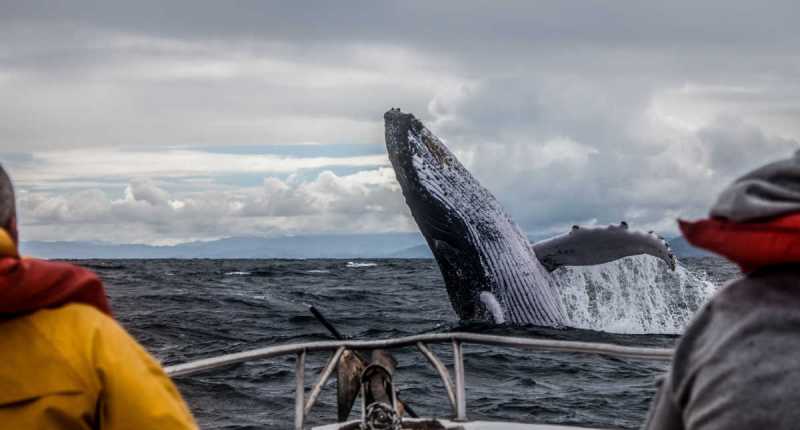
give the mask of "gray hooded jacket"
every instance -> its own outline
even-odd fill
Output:
[[[793,265],[775,266],[763,268],[723,288],[699,312],[686,330],[677,348],[669,374],[662,381],[644,427],[649,430],[674,429],[734,430],[739,429],[800,429],[800,263]],[[723,191],[711,210],[711,216],[742,223],[758,221],[792,213],[800,213],[800,151],[794,157],[769,164],[744,175]]]
[[[649,430],[673,429],[706,430],[762,429],[783,430],[800,428],[800,264],[764,268],[726,286],[699,312],[684,334],[676,350],[671,370],[662,381],[644,427]]]

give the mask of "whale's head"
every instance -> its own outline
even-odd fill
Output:
[[[473,263],[481,260],[476,247],[471,243],[469,219],[460,210],[464,200],[471,200],[473,196],[472,177],[440,140],[424,127],[422,123],[411,114],[402,112],[398,109],[392,109],[384,114],[387,151],[406,201],[441,270],[453,307],[462,319],[476,319],[481,317],[480,294],[486,284],[486,274],[481,265]]]
[[[411,113],[404,113],[397,109],[392,109],[384,114],[387,151],[398,180],[402,187],[406,199],[416,217],[419,210],[419,216],[434,216],[436,221],[442,221],[442,217],[451,218],[456,214],[452,213],[455,207],[463,205],[464,199],[476,197],[484,190],[446,146],[417,119]]]
[[[384,114],[387,151],[406,201],[440,268],[454,309],[462,319],[477,319],[504,320],[504,315],[497,315],[497,296],[503,274],[496,273],[495,254],[502,253],[501,258],[516,258],[521,261],[529,257],[527,241],[499,205],[494,197],[478,182],[441,141],[411,114],[392,109]]]

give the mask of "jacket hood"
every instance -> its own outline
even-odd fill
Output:
[[[19,257],[14,243],[6,232],[0,228],[0,319],[31,313],[43,308],[54,308],[70,303],[83,303],[94,307],[106,314],[111,315],[111,311],[102,282],[93,272],[71,264]]]
[[[791,213],[800,212],[800,150],[790,158],[770,163],[754,170],[737,179],[721,193],[710,212],[711,217],[724,219],[736,222],[745,222],[758,221]]]
[[[768,266],[800,263],[800,150],[793,157],[764,165],[739,178],[722,192],[710,211],[710,218],[691,222],[679,220],[679,228],[689,243],[723,256],[734,262],[746,273]]]

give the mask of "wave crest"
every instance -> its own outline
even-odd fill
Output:
[[[364,268],[373,267],[377,266],[377,263],[369,262],[355,262],[351,261],[346,264],[347,269],[348,268]]]

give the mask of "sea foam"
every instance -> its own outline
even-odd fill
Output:
[[[361,268],[374,267],[378,265],[376,263],[368,262],[353,262],[351,261],[346,264],[346,267],[351,268]]]

